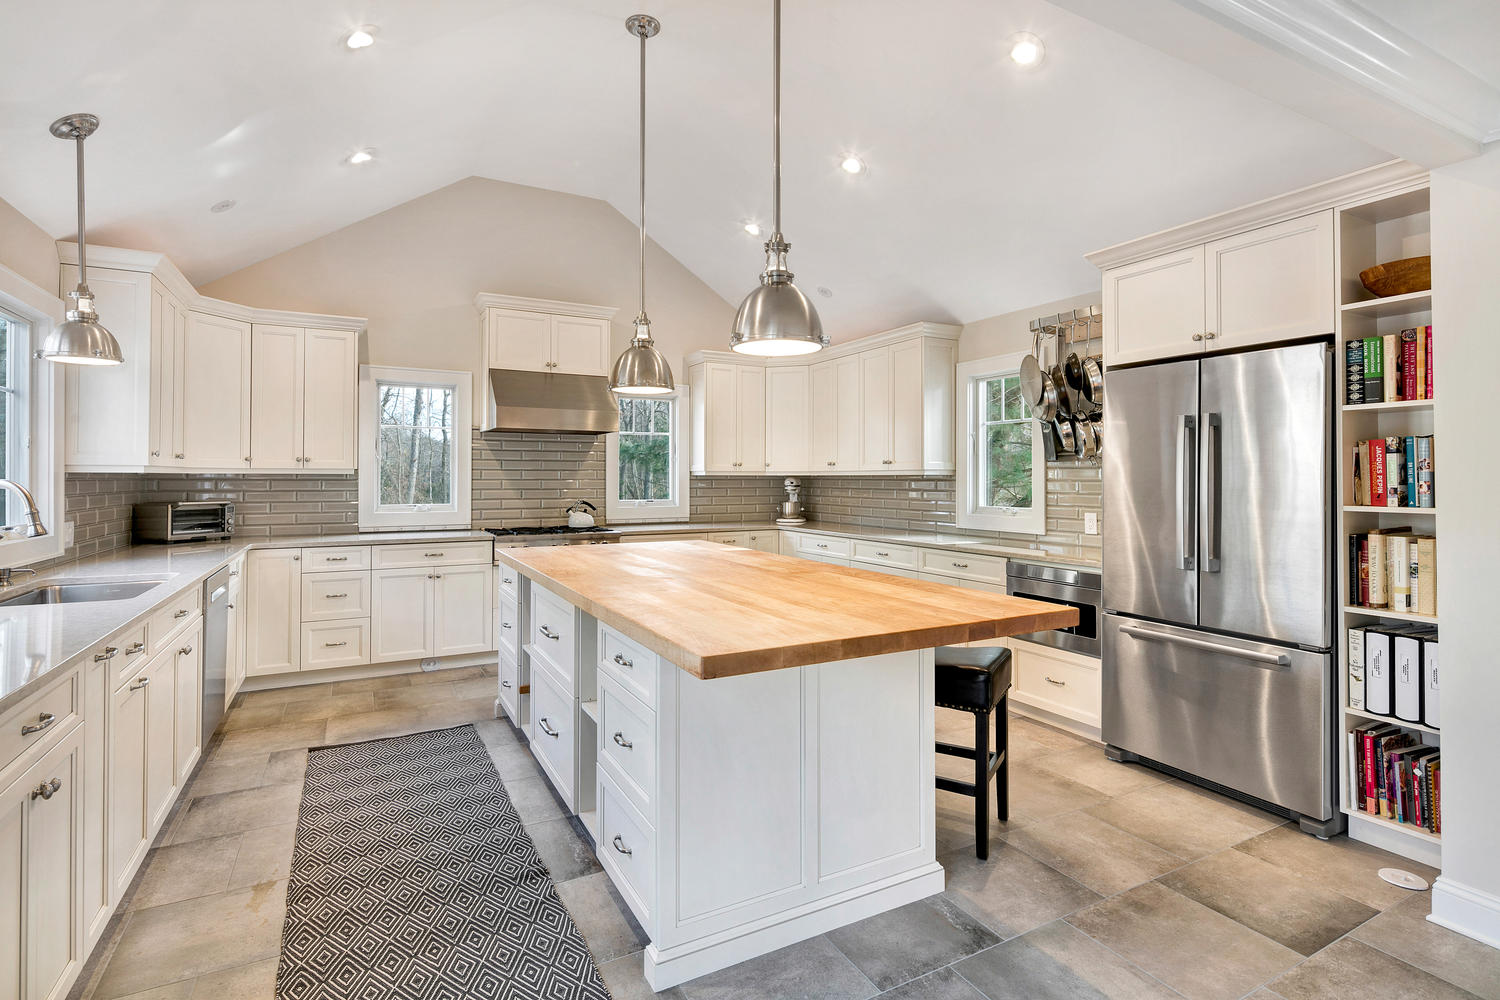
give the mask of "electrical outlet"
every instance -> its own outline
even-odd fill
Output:
[[[64,534],[63,539],[65,548],[70,548],[74,545],[75,535],[75,526],[73,521],[66,521],[64,525]]]
[[[1084,533],[1088,535],[1096,535],[1099,533],[1098,514],[1093,512],[1088,512],[1084,514]]]
[[[438,662],[436,658],[423,658],[420,662],[421,670],[430,672],[437,669]]]

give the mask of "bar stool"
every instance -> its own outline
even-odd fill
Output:
[[[988,857],[989,827],[989,779],[998,774],[996,811],[1000,822],[1008,820],[1008,694],[1012,681],[1011,652],[1004,647],[936,647],[935,652],[935,701],[937,706],[969,712],[975,715],[975,742],[972,748],[936,740],[936,752],[975,760],[973,783],[937,776],[936,788],[975,797],[976,856],[982,861]],[[989,725],[993,714],[995,751],[991,751]]]

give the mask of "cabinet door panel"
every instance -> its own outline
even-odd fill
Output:
[[[175,647],[158,654],[147,669],[145,740],[146,746],[145,782],[146,798],[146,813],[149,836],[154,836],[166,818],[177,783],[176,753],[175,686],[176,677],[175,662],[177,656]]]
[[[860,460],[860,469],[870,471],[882,471],[889,468],[892,417],[891,352],[889,348],[880,348],[859,354],[862,416]]]
[[[149,845],[149,827],[146,806],[146,718],[147,688],[139,685],[149,677],[144,671],[115,692],[112,699],[109,730],[109,869],[112,895],[115,899],[127,888],[136,865]]]
[[[1200,246],[1107,270],[1103,277],[1105,360],[1115,364],[1201,352],[1204,342],[1191,339],[1205,332],[1204,247]]]
[[[433,637],[432,598],[433,568],[418,568],[374,571],[372,575],[371,634],[371,661],[378,662],[420,658],[429,655]]]
[[[201,623],[184,633],[175,647],[174,661],[175,713],[175,737],[174,746],[176,783],[180,786],[185,783],[199,757],[201,738],[202,699],[201,684],[203,628]]]
[[[272,674],[298,670],[300,661],[301,571],[300,549],[251,551],[247,559],[246,675]]]
[[[809,471],[809,429],[817,430],[816,422],[810,422],[809,366],[766,369],[765,416],[766,470],[778,473],[801,473]]]
[[[503,309],[491,307],[487,310],[486,319],[489,343],[489,366],[495,368],[542,372],[551,371],[548,365],[551,359],[551,317],[545,314]]]
[[[738,400],[738,384],[735,365],[711,363],[705,366],[705,468],[707,472],[737,472],[739,459],[737,444]]]
[[[25,811],[27,800],[20,792],[19,781],[12,792],[0,797],[0,997],[13,998],[22,996],[24,985],[21,978],[23,929],[26,921],[23,887],[25,875],[23,857]]]
[[[178,384],[176,357],[177,346],[185,338],[188,315],[188,308],[153,279],[152,288],[151,359],[149,410],[149,463],[153,465],[164,464],[180,464],[174,455],[181,450],[175,413]]]
[[[1207,345],[1214,349],[1240,347],[1330,333],[1334,330],[1336,283],[1334,277],[1333,212],[1329,210],[1209,243],[1206,249],[1208,330],[1215,336]]]
[[[766,467],[766,370],[758,366],[737,366],[737,429],[739,473],[755,475],[764,474]]]
[[[62,1000],[62,986],[83,958],[76,907],[79,897],[78,866],[73,862],[82,815],[81,730],[75,730],[17,783],[27,799],[25,828],[25,916],[28,990],[22,995],[37,1000]],[[59,783],[51,798],[31,798],[31,791],[44,783]]]
[[[185,336],[177,345],[180,376],[177,418],[180,426],[179,451],[187,468],[245,468],[250,452],[251,373],[252,355],[250,323],[194,312],[189,314]]]
[[[305,378],[302,400],[302,456],[307,460],[301,465],[304,470],[353,470],[356,466],[357,388],[357,333],[309,329],[304,336]]]
[[[612,360],[609,347],[610,326],[608,320],[560,316],[551,316],[551,324],[553,373],[604,376],[608,375]]]
[[[299,460],[303,455],[304,363],[304,332],[301,328],[258,324],[253,327],[252,346],[251,456],[253,469],[301,470],[302,466]]]
[[[892,471],[923,472],[924,388],[923,341],[916,340],[891,346],[891,448],[889,456]]]
[[[810,434],[809,471],[813,474],[832,474],[837,461],[839,433],[838,416],[838,361],[826,361],[811,365],[809,369],[809,414],[811,422]],[[777,424],[774,405],[768,420],[772,429]],[[774,429],[768,436],[775,438]]]
[[[162,321],[162,297],[152,301],[155,284],[147,274],[91,267],[88,277],[98,312],[121,345],[125,363],[117,366],[65,365],[66,464],[71,465],[117,466],[144,464],[148,458],[149,417],[148,405],[157,360],[153,333]],[[76,265],[62,265],[60,277],[64,293],[77,285],[78,271]]]
[[[436,569],[433,592],[433,640],[432,655],[439,656],[483,651],[494,648],[490,639],[493,569],[486,565],[457,567],[440,567]]]
[[[857,471],[860,467],[864,424],[862,401],[861,359],[857,355],[844,357],[835,361],[836,387],[836,415],[837,433],[835,461],[835,471],[840,473]]]
[[[87,943],[92,944],[110,915],[110,883],[107,869],[108,833],[105,823],[107,813],[108,789],[106,781],[108,753],[106,720],[109,716],[109,704],[114,675],[114,658],[98,661],[89,658],[83,668],[83,715],[86,725],[82,762],[85,785],[83,791],[84,852],[83,857],[83,917]]]

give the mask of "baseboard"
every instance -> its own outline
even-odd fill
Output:
[[[1500,950],[1500,898],[1472,887],[1455,882],[1443,874],[1435,882],[1432,888],[1432,904],[1429,921]]]
[[[239,691],[246,692],[326,683],[336,681],[360,679],[423,672],[420,659],[384,663],[366,664],[312,671],[247,676]],[[441,658],[434,669],[438,671],[473,666],[492,666],[496,664],[497,651],[487,651],[482,653],[464,654]]]

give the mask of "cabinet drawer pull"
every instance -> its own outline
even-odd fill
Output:
[[[182,618],[190,614],[190,609],[180,609],[174,613],[173,618],[178,619]]]
[[[99,662],[108,660],[112,658],[118,653],[118,648],[111,646],[106,646],[101,654],[95,654],[93,658],[95,662]]]
[[[538,718],[538,725],[546,735],[553,738],[557,738],[560,734],[548,725],[548,720],[546,717]]]
[[[324,646],[329,648],[346,646],[349,642],[345,641],[336,641],[334,642],[325,642]]]
[[[347,598],[348,594],[344,591],[343,593],[325,594],[325,598],[330,600]]]
[[[30,793],[30,798],[33,800],[40,798],[48,800],[61,789],[63,783],[61,777],[55,777],[40,785]]]
[[[513,578],[506,577],[502,577],[502,583],[505,585],[512,585],[514,582]]]
[[[512,623],[506,622],[502,622],[500,626],[504,629],[509,630],[513,627]]]
[[[1046,682],[1055,686],[1066,686],[1066,681],[1062,681],[1056,680],[1049,675],[1044,675],[1044,679]]]
[[[730,539],[724,539],[726,540],[721,540],[721,544],[733,545],[736,543]]]
[[[30,735],[44,731],[52,726],[57,719],[53,713],[44,713],[39,714],[36,724],[26,724],[22,726],[21,733],[24,737]]]
[[[1191,339],[1195,342],[1201,342],[1204,338],[1201,333],[1197,333],[1192,335]]]
[[[965,569],[969,568],[969,564],[966,563],[952,562],[952,566],[955,568]]]
[[[231,570],[229,574],[230,578],[237,577],[241,574],[239,570]]]
[[[505,688],[511,688],[512,686],[511,682],[507,680],[501,680],[501,686]]]
[[[125,649],[125,655],[128,656],[140,654],[145,651],[145,644],[142,642],[135,642]]]
[[[890,553],[886,551],[879,551],[877,550],[875,554],[880,557],[890,557]]]
[[[187,655],[193,652],[193,645],[187,645],[181,648],[177,651],[181,655]]]
[[[827,549],[829,546],[825,543],[815,543],[816,547],[820,549]]]
[[[617,652],[612,658],[615,663],[623,667],[629,668],[633,668],[633,662],[631,659],[627,658],[621,653]]]
[[[141,690],[145,688],[150,684],[150,677],[142,677],[137,679],[137,683],[129,686],[128,690],[131,691]]]
[[[560,638],[559,634],[552,632],[546,624],[539,627],[539,632],[545,637],[551,640],[559,640]]]
[[[325,562],[341,562],[348,561],[348,556],[339,556],[337,557],[325,557]]]
[[[175,453],[173,457],[180,460],[185,457],[185,453]]]
[[[235,604],[231,603],[226,604],[227,609],[231,610],[235,610]]]
[[[424,557],[431,558],[439,558],[444,556],[446,554],[440,551],[438,552],[428,552],[424,553]]]
[[[612,839],[612,845],[617,852],[626,856],[630,856],[634,853],[629,847],[625,846],[621,836],[617,834]]]
[[[615,744],[627,750],[633,748],[633,742],[624,738],[622,732],[615,732],[612,738]]]

